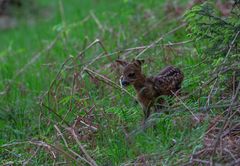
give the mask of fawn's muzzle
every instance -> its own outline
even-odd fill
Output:
[[[121,80],[121,84],[122,86],[126,86],[129,85],[129,82],[125,81],[126,80]]]

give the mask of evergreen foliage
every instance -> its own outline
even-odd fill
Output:
[[[238,52],[237,47],[240,43],[240,39],[239,35],[234,39],[237,34],[240,30],[240,0],[235,0],[232,10],[229,16],[225,18],[220,17],[218,12],[214,7],[213,3],[206,2],[201,5],[195,6],[190,10],[187,11],[185,15],[185,19],[188,23],[189,36],[195,40],[199,44],[205,47],[198,47],[207,55],[211,55],[213,59],[217,58],[224,57],[228,51],[230,46],[232,46],[231,52],[231,56],[233,56]],[[232,43],[233,40],[235,41]]]

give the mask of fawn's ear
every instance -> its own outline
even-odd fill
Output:
[[[116,60],[116,62],[122,66],[124,66],[128,65],[128,62],[127,62],[123,60]]]
[[[137,66],[141,66],[144,62],[144,60],[133,60],[133,64],[135,64]]]

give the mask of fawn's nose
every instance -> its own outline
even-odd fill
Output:
[[[129,85],[129,82],[128,82],[124,80],[121,81],[122,86],[126,86]]]

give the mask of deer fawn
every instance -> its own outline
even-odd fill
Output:
[[[154,104],[156,99],[158,103],[162,104],[164,100],[159,100],[159,97],[164,95],[167,96],[172,96],[180,90],[182,81],[183,81],[184,76],[182,72],[178,68],[171,66],[169,66],[160,71],[160,73],[156,76],[147,77],[143,74],[141,70],[141,66],[144,62],[144,60],[134,60],[130,63],[126,61],[122,60],[116,60],[116,62],[122,66],[123,66],[123,74],[121,78],[121,82],[122,86],[124,86],[133,85],[136,91],[138,101],[140,102],[143,109],[144,114],[144,118],[145,120],[149,117],[151,108]]]

